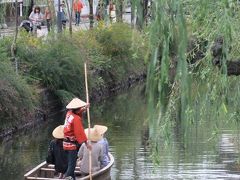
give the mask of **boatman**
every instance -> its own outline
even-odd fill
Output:
[[[81,145],[81,144],[85,143],[86,147],[91,150],[91,144],[90,146],[87,142],[87,137],[86,137],[82,123],[82,114],[88,107],[89,109],[89,104],[88,104],[81,100],[77,98],[75,98],[65,107],[68,111],[66,115],[64,127],[64,138],[63,147],[65,151],[66,149],[68,160],[68,167],[66,172],[65,175],[66,178],[70,178],[70,177],[75,180],[75,175],[74,173],[76,165],[78,151]]]

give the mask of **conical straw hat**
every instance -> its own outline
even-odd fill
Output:
[[[88,136],[88,129],[89,128],[85,129],[85,133],[87,137],[90,141],[98,141],[102,139],[102,137],[100,133],[95,129],[94,128],[90,128],[90,139]]]
[[[83,101],[78,98],[74,98],[66,107],[68,109],[76,109],[86,106],[86,102]]]
[[[64,134],[63,129],[64,131],[64,125],[60,125],[54,129],[52,133],[53,137],[57,139],[63,139],[64,138]]]
[[[107,126],[99,125],[94,125],[94,127],[92,127],[98,131],[98,133],[100,133],[102,135],[107,131],[108,127]]]

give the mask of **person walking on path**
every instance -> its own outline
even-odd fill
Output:
[[[46,20],[48,32],[50,32],[51,26],[51,12],[49,8],[50,7],[46,7],[45,11],[44,16]]]
[[[66,115],[64,127],[64,137],[63,146],[64,150],[66,150],[68,158],[68,168],[65,174],[65,178],[70,177],[74,179],[75,180],[75,175],[74,173],[76,165],[78,151],[81,145],[85,143],[86,147],[91,150],[91,144],[90,146],[87,142],[87,138],[84,132],[84,129],[82,123],[82,114],[88,107],[89,109],[89,104],[88,104],[81,100],[77,98],[75,98],[65,107],[68,111]]]
[[[83,5],[81,1],[82,0],[74,0],[73,7],[75,15],[75,25],[78,25],[79,27],[80,23],[80,19],[81,11],[83,7]]]
[[[60,5],[60,11],[61,15],[59,16],[61,16],[61,20],[63,29],[66,29],[67,17],[68,16],[67,11],[65,4],[65,3],[63,0],[62,3]]]
[[[64,135],[63,131],[64,127],[63,125],[60,125],[53,130],[52,134],[55,139],[53,139],[50,143],[48,150],[48,154],[46,160],[48,164],[54,164],[55,166],[55,171],[59,173],[59,179],[63,178],[63,174],[66,172],[67,168],[67,155],[63,148],[63,141]]]

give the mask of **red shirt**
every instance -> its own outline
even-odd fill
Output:
[[[87,137],[86,137],[82,123],[82,118],[79,116],[75,114],[71,111],[68,111],[66,115],[66,117],[64,127],[64,138],[66,138],[70,140],[71,141],[76,141],[80,144],[86,141],[87,141]],[[75,150],[77,149],[76,144],[69,142],[65,142],[64,140],[63,145],[64,150]]]
[[[81,10],[83,7],[83,5],[81,1],[76,1],[78,2],[74,2],[73,6],[74,12],[81,12]]]

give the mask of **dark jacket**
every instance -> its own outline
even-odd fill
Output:
[[[55,139],[51,141],[48,150],[48,155],[46,159],[47,163],[56,165],[55,166],[55,170],[60,173],[65,173],[67,169],[67,165],[68,163],[67,159],[67,155],[65,151],[63,149],[63,140],[57,139]]]

